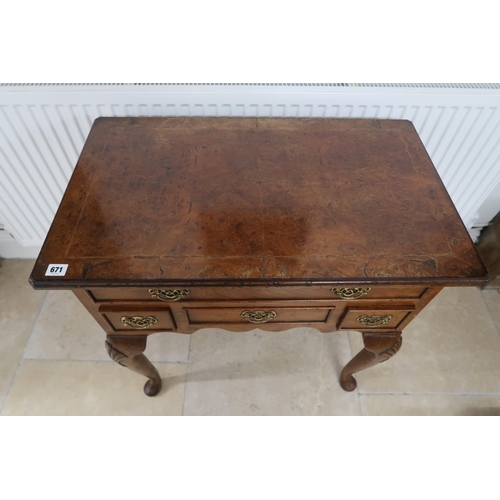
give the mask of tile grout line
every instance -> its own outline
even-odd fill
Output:
[[[445,392],[360,392],[360,395],[367,396],[477,396],[475,397],[484,396],[494,396],[492,397],[500,396],[500,392],[467,392],[463,393]]]
[[[483,301],[485,305],[491,320],[493,323],[498,335],[500,336],[500,332],[498,327],[497,326],[496,322],[493,317],[492,317],[490,308],[484,297],[483,290],[480,290],[481,296]],[[496,290],[498,291],[496,292],[500,294],[500,290]]]
[[[34,320],[32,327],[22,354],[19,361],[15,372],[10,384],[9,389],[6,395],[3,403],[0,409],[0,415],[2,415],[4,409],[9,397],[14,383],[17,377],[18,372],[21,364],[25,358],[25,353],[40,315],[49,294],[49,291],[47,291]]]
[[[184,413],[184,409],[186,396],[188,377],[189,374],[190,362],[191,346],[193,334],[191,334],[189,338],[189,342],[188,355],[185,379],[184,388],[183,400],[182,405],[182,409],[181,416],[185,416]]]
[[[27,357],[22,359],[27,361],[48,362],[64,362],[99,363],[114,363],[113,360],[91,359],[84,359],[64,358],[66,359],[60,358],[37,358]],[[152,363],[157,364],[182,364],[186,365],[189,363],[182,361],[151,361]]]

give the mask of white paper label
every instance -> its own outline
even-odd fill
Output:
[[[45,276],[64,276],[66,273],[68,266],[68,264],[49,264],[49,265],[46,271]]]

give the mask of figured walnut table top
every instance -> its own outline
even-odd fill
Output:
[[[255,282],[284,281],[412,282],[423,279],[442,284],[483,284],[487,274],[460,219],[411,122],[395,120],[235,118],[100,118],[94,123],[31,278],[36,288],[104,283],[112,285],[142,283],[242,281]],[[50,263],[69,263],[65,277],[45,277],[45,271]]]

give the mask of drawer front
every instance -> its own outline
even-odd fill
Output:
[[[188,307],[184,308],[190,325],[197,325],[201,324],[205,325],[229,323],[237,324],[246,323],[253,323],[257,325],[265,323],[293,324],[300,325],[305,323],[310,324],[318,323],[326,324],[329,314],[335,308],[273,307],[266,306],[261,308],[252,307],[247,309],[239,307]]]
[[[158,309],[137,307],[138,308],[128,308],[114,307],[102,308],[102,306],[99,310],[100,315],[105,318],[112,327],[114,331],[163,331],[175,331],[175,323],[173,317],[169,308]]]
[[[319,325],[326,325],[329,321],[335,308],[334,306],[313,307],[299,306],[293,306],[287,307],[267,304],[257,305],[253,304],[236,307],[227,305],[223,306],[212,306],[208,307],[198,306],[188,306],[183,308],[187,318],[189,325],[207,326],[214,325],[241,325],[245,324],[258,326],[266,324],[307,325],[321,324]]]
[[[415,310],[414,306],[408,305],[408,306],[384,308],[347,307],[339,322],[338,330],[351,330],[368,332],[380,330],[389,331],[397,331],[402,322]]]
[[[416,286],[334,286],[321,285],[299,286],[271,286],[213,286],[209,287],[195,286],[160,288],[98,288],[86,291],[94,302],[117,301],[151,301],[164,303],[207,300],[247,300],[339,300],[349,302],[360,300],[366,300],[386,298],[411,299],[419,299],[428,287],[420,285]]]

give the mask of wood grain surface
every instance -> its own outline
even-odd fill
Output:
[[[395,120],[237,118],[101,118],[95,121],[30,279],[35,288],[66,288],[102,285],[113,286],[191,282],[201,284],[240,281],[248,283],[291,282],[330,282],[413,283],[421,279],[438,284],[484,284],[487,274],[456,211],[411,122]],[[56,263],[69,264],[65,277],[44,276],[48,265]]]

